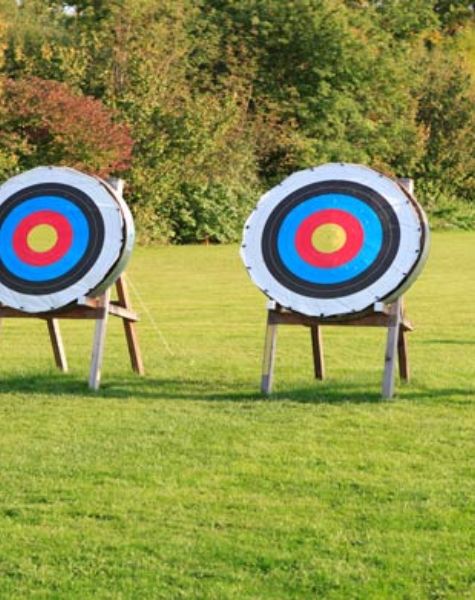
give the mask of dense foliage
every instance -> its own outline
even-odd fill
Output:
[[[474,33],[474,4],[465,0],[295,0],[283,2],[276,0],[87,0],[66,4],[58,0],[0,0],[2,55],[0,99],[0,171],[3,176],[38,163],[66,163],[103,174],[122,174],[129,184],[129,194],[144,239],[176,242],[233,240],[238,236],[244,218],[260,192],[296,169],[327,161],[363,162],[392,174],[415,176],[420,198],[440,223],[472,226],[475,171]]]
[[[125,170],[130,164],[132,144],[128,129],[125,125],[114,123],[112,119],[113,113],[98,100],[73,93],[66,84],[34,77],[15,80],[7,78],[4,82],[4,112],[2,126],[4,134],[9,135],[10,144],[14,143],[16,162],[23,168],[32,168],[41,164],[62,164],[85,171],[91,171],[101,176],[111,172]]]

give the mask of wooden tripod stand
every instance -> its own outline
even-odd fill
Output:
[[[59,319],[95,319],[96,323],[94,335],[89,378],[89,387],[94,390],[98,390],[100,385],[101,372],[105,343],[106,329],[109,315],[121,318],[123,323],[132,369],[140,375],[145,373],[136,331],[137,314],[132,310],[124,272],[117,280],[115,284],[117,295],[117,300],[111,300],[111,287],[102,295],[96,298],[85,297],[79,303],[57,310],[45,313],[26,313],[0,304],[0,319],[7,318],[39,318],[46,321],[54,355],[56,365],[63,373],[68,371],[67,359],[59,324]]]
[[[399,372],[401,379],[408,381],[410,377],[406,333],[413,330],[412,324],[405,317],[403,300],[401,296],[393,303],[389,305],[381,303],[375,304],[373,310],[367,314],[352,319],[338,318],[325,318],[311,317],[285,309],[273,301],[269,301],[261,384],[261,391],[268,396],[272,390],[276,349],[277,325],[302,325],[310,328],[315,378],[323,380],[325,376],[322,330],[322,326],[356,326],[387,327],[387,338],[382,389],[383,398],[392,398],[395,387],[395,365],[397,356],[399,367]]]

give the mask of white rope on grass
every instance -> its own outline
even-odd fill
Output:
[[[143,299],[137,288],[134,284],[129,276],[127,275],[127,279],[133,292],[137,299],[143,311],[147,316],[155,332],[170,356],[174,357],[176,356],[166,339],[163,333],[159,327],[153,315]]]

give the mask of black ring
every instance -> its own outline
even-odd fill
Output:
[[[56,183],[43,183],[24,188],[11,196],[0,206],[0,228],[8,215],[18,204],[41,195],[55,195],[66,199],[75,205],[83,214],[87,221],[89,229],[89,243],[81,259],[68,271],[59,277],[46,281],[30,281],[17,277],[8,269],[0,258],[0,282],[12,290],[29,295],[43,295],[58,292],[66,289],[81,279],[93,266],[97,260],[103,247],[105,234],[104,222],[101,213],[96,205],[90,197],[80,190],[68,185]]]
[[[301,295],[313,298],[334,298],[346,296],[363,290],[379,279],[389,268],[395,257],[400,245],[400,226],[397,216],[392,207],[385,198],[371,188],[355,182],[336,180],[330,180],[307,185],[293,192],[284,198],[270,214],[263,230],[261,241],[261,248],[265,264],[275,279],[285,287]],[[306,281],[298,277],[285,266],[280,257],[277,244],[278,234],[283,221],[289,212],[299,204],[311,198],[330,193],[337,193],[350,195],[367,203],[380,219],[383,235],[383,240],[381,248],[377,256],[371,265],[361,273],[352,279],[340,283],[330,284],[318,284]]]

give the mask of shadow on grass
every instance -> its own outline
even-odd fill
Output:
[[[449,345],[475,345],[475,340],[448,339],[430,339],[420,340],[419,343],[424,344]]]
[[[343,382],[335,380],[311,383],[305,387],[291,387],[278,390],[267,397],[260,393],[256,381],[256,386],[213,380],[191,380],[144,378],[132,375],[111,380],[106,377],[98,393],[90,390],[85,379],[75,375],[52,373],[0,375],[0,394],[36,394],[54,399],[65,397],[115,399],[147,401],[168,400],[179,401],[226,402],[251,403],[255,401],[340,404],[345,403],[362,404],[383,402],[378,388],[373,384]],[[411,388],[410,384],[398,387],[396,400],[415,401],[439,400],[448,397],[456,397],[464,403],[474,397],[474,390],[457,388],[429,389]]]

